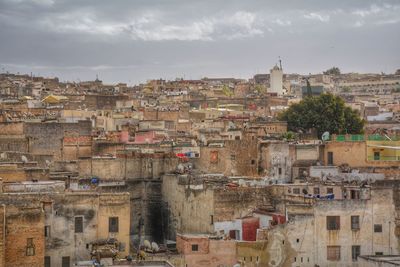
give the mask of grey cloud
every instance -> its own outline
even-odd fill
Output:
[[[400,3],[394,0],[376,1],[369,0],[339,1],[304,0],[270,1],[259,0],[239,1],[203,1],[121,0],[109,1],[91,0],[87,1],[67,0],[0,0],[0,66],[8,70],[60,75],[62,79],[91,79],[98,73],[106,80],[139,82],[151,78],[182,76],[197,78],[204,76],[235,76],[247,78],[256,72],[266,72],[276,61],[279,55],[283,58],[285,71],[302,73],[319,72],[332,65],[337,65],[347,71],[381,71],[392,72],[400,61],[396,48],[400,43],[399,25],[400,21],[399,11]]]

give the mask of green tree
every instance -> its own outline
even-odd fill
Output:
[[[229,97],[232,97],[234,94],[230,88],[226,85],[223,85],[222,90],[224,94],[225,95]]]
[[[323,72],[323,74],[328,75],[340,75],[341,73],[339,68],[337,67],[333,67]]]
[[[357,111],[345,106],[345,101],[341,98],[328,93],[317,96],[307,97],[298,103],[291,105],[288,109],[278,115],[278,119],[282,121],[287,121],[288,125],[288,130],[296,132],[300,131],[305,132],[311,129],[316,129],[319,137],[326,131],[332,134],[357,134],[362,133],[365,122],[359,115]]]
[[[347,86],[343,86],[345,87],[341,87],[341,91],[345,93],[347,93],[351,91],[351,88]]]

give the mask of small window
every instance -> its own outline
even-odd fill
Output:
[[[35,254],[35,247],[33,242],[33,238],[27,238],[26,252],[26,256],[34,256]]]
[[[112,233],[117,233],[119,230],[119,226],[118,217],[109,217],[109,232]]]
[[[236,155],[232,154],[231,156],[231,160],[234,160],[232,161],[236,160]]]
[[[51,267],[51,265],[50,256],[45,256],[44,259],[44,267]]]
[[[298,244],[300,240],[297,238],[296,241]]]
[[[377,233],[381,233],[382,231],[382,224],[374,224],[374,232]]]
[[[357,261],[357,259],[360,254],[360,247],[359,245],[355,245],[353,246],[352,247],[352,259],[353,261]]]
[[[313,192],[315,195],[319,195],[320,194],[320,190],[319,187],[315,187],[313,188]]]
[[[50,227],[51,226],[47,225],[44,227],[44,231],[45,237],[50,237]]]
[[[327,188],[326,191],[327,194],[333,194],[333,188]]]
[[[327,225],[327,230],[340,230],[340,216],[328,216],[326,217]]]
[[[332,261],[340,261],[340,246],[327,246],[327,260]]]
[[[210,215],[210,224],[213,225],[214,223],[213,215]]]
[[[66,257],[62,257],[62,267],[70,267],[70,257],[68,256],[64,256]]]
[[[81,216],[77,216],[79,217],[75,217],[75,233],[82,233],[83,231],[83,217]]]
[[[380,256],[384,255],[383,252],[375,252],[375,255]]]
[[[300,189],[298,188],[293,188],[293,194],[300,194]]]
[[[255,159],[251,160],[251,165],[254,165],[255,164],[255,160],[253,160]]]
[[[328,165],[333,165],[333,152],[328,152],[327,156],[328,154]]]
[[[282,168],[278,168],[278,174],[281,175],[282,173]]]
[[[198,244],[192,244],[192,251],[198,251]]]
[[[359,216],[351,216],[351,229],[354,230],[359,230],[360,228],[359,220]]]

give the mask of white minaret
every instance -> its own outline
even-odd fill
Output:
[[[270,71],[270,88],[269,92],[272,93],[276,93],[279,95],[283,95],[283,72],[282,67],[278,67],[276,64]]]

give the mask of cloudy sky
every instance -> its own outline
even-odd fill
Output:
[[[339,66],[343,72],[380,72],[393,73],[400,65],[400,1],[338,0],[295,0],[289,1],[245,0],[180,0],[78,0],[0,0],[0,72],[9,71],[49,76],[58,76],[62,80],[94,80],[97,73],[104,82],[126,82],[133,84],[155,78],[173,79],[179,77],[194,79],[205,77],[235,77],[248,78],[257,73],[266,73],[278,60],[279,55],[282,59],[284,71],[290,73],[318,73],[332,66]]]

